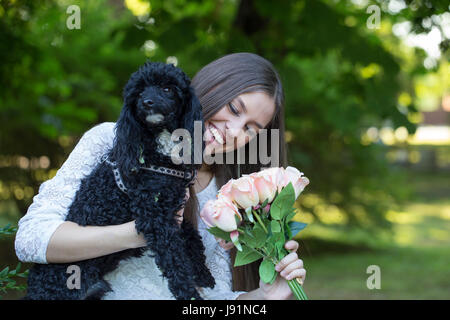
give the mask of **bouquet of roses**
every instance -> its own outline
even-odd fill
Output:
[[[244,175],[238,179],[231,179],[220,189],[215,200],[209,200],[205,205],[201,213],[201,217],[207,226],[210,233],[217,237],[228,241],[232,241],[237,250],[234,266],[246,265],[259,259],[264,258],[259,268],[260,279],[266,283],[273,283],[277,275],[275,265],[288,253],[284,246],[285,242],[291,239],[307,225],[296,221],[291,221],[295,214],[294,202],[309,182],[308,178],[304,177],[302,172],[293,167],[281,168],[270,168],[248,175]],[[301,300],[307,299],[300,282],[296,279],[287,281],[296,299]]]

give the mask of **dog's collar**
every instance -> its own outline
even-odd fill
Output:
[[[148,167],[139,167],[139,169],[170,175],[183,179],[190,181],[196,177],[197,172],[196,170],[183,172],[183,171],[173,169],[160,166],[151,165]],[[104,154],[101,159],[101,163],[105,162],[112,167],[114,176],[116,183],[120,190],[126,194],[128,194],[127,189],[124,184],[119,170],[117,166],[116,162],[110,161],[108,158],[108,154]]]
[[[184,179],[189,180],[193,179],[191,178],[196,175],[196,171],[194,169],[194,174],[193,176],[192,172],[187,171],[185,172],[178,170],[173,169],[160,166],[151,165],[148,167],[140,167],[140,169],[145,170],[151,171],[164,174],[170,175]]]

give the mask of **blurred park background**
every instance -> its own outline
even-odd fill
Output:
[[[287,137],[290,163],[299,168],[312,181],[297,202],[299,212],[295,219],[309,224],[299,235],[301,242],[300,253],[308,272],[305,290],[311,299],[450,299],[450,66],[449,62],[450,14],[448,1],[411,0],[284,0],[163,0],[40,1],[0,0],[0,295],[6,300],[22,296],[23,274],[30,264],[19,265],[14,250],[14,227],[27,210],[41,183],[53,177],[83,133],[98,123],[116,120],[122,106],[121,90],[131,73],[147,59],[174,63],[192,77],[202,66],[227,53],[244,51],[257,53],[270,60],[278,69],[285,87]],[[382,288],[369,290],[367,286],[367,268],[372,265],[380,266]],[[72,5],[79,6],[81,19],[78,29],[76,19]]]

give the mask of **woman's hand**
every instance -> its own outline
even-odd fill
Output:
[[[235,245],[231,242],[228,242],[222,239],[215,237],[216,240],[223,249],[228,250],[232,249],[234,246]]]
[[[285,243],[285,247],[290,253],[283,258],[275,267],[276,271],[279,272],[275,280],[272,284],[266,284],[260,280],[260,288],[259,288],[265,300],[287,300],[294,299],[293,294],[286,280],[290,280],[295,278],[299,278],[300,282],[304,282],[306,274],[306,271],[303,267],[303,261],[299,259],[296,252],[299,246],[298,242],[294,240],[291,240]]]
[[[298,242],[294,240],[291,240],[285,243],[285,247],[290,253],[283,258],[276,266],[277,276],[275,280],[272,284],[266,284],[260,280],[259,284],[260,286],[259,290],[263,299],[270,300],[287,300],[294,299],[293,294],[287,282],[287,280],[298,278],[302,285],[306,275],[306,271],[303,267],[303,262],[298,256],[296,252],[299,246]],[[221,247],[228,251],[235,245],[231,242],[226,242],[225,240],[215,237]]]
[[[135,220],[134,220],[130,222],[123,225],[126,226],[127,230],[127,234],[129,234],[128,242],[127,240],[128,246],[130,248],[136,248],[143,247],[147,245],[146,241],[143,235],[136,232],[135,224]],[[183,221],[184,211],[184,207],[178,211],[175,215],[175,219],[179,226],[180,225],[181,225]],[[187,202],[190,196],[189,189],[190,188],[186,188],[185,202]]]

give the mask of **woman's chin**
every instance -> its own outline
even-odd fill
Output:
[[[210,156],[214,154],[223,153],[224,153],[225,149],[226,149],[224,145],[217,144],[215,140],[205,144],[204,155],[206,156]]]

